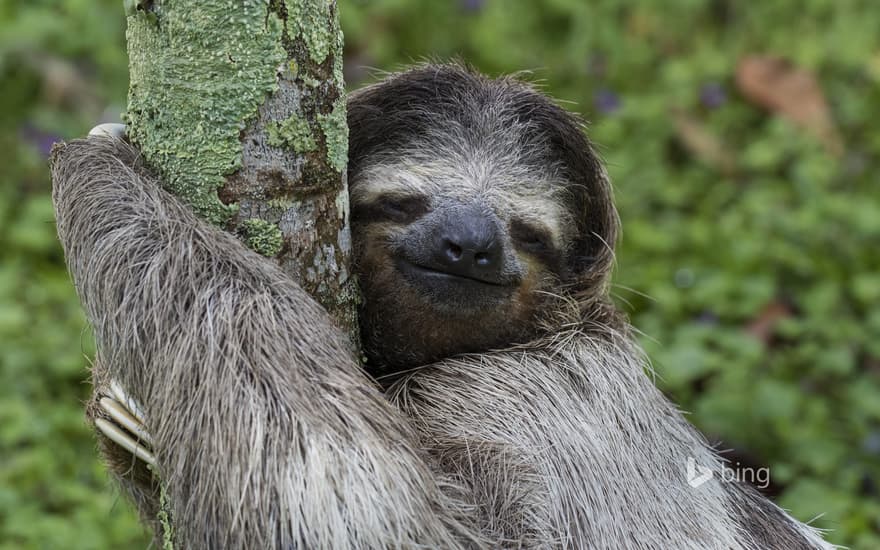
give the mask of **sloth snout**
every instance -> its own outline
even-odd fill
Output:
[[[453,274],[480,279],[497,280],[500,276],[504,261],[504,252],[497,222],[477,208],[464,208],[451,211],[447,220],[436,230],[433,247],[432,257],[438,268]]]

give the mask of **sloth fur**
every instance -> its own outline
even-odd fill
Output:
[[[354,94],[348,103],[351,140],[349,173],[356,265],[366,297],[360,319],[372,373],[390,382],[382,389],[360,366],[326,312],[273,262],[246,249],[235,237],[205,223],[159,185],[130,144],[107,138],[80,139],[57,149],[53,157],[54,196],[59,234],[75,284],[99,343],[94,373],[98,389],[112,377],[144,406],[161,477],[167,488],[178,548],[781,548],[831,548],[820,536],[744,484],[719,479],[722,462],[707,443],[653,384],[647,362],[607,295],[618,224],[607,176],[577,120],[530,86],[514,78],[490,79],[456,65],[425,65],[396,75]],[[480,309],[439,296],[423,296],[395,272],[392,259],[398,252],[417,254],[427,223],[444,224],[437,212],[476,200],[498,228],[506,263],[499,277],[515,287],[508,299]],[[102,439],[109,464],[149,522],[155,521],[157,484],[137,461]],[[689,458],[717,473],[697,489],[689,485],[684,472]],[[517,239],[517,219],[544,224],[542,238]],[[384,196],[406,192],[417,202],[383,207]]]

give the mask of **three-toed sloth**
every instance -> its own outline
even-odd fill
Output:
[[[515,77],[492,79],[456,65],[423,65],[351,94],[349,180],[356,270],[362,286],[362,340],[368,363],[366,373],[325,311],[272,261],[247,250],[235,237],[205,223],[155,182],[130,144],[105,137],[75,141],[56,151],[53,168],[58,229],[78,291],[97,336],[96,379],[112,377],[142,405],[159,475],[164,482],[179,548],[210,548],[831,548],[819,536],[743,483],[721,478],[722,460],[652,383],[646,360],[607,294],[618,225],[608,178],[578,119]],[[135,460],[104,439],[111,466],[147,518],[156,517],[157,488]],[[707,476],[689,482],[688,466]]]

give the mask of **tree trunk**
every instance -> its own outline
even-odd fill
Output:
[[[189,203],[203,217],[236,234],[257,252],[277,259],[284,270],[321,303],[357,344],[356,286],[348,267],[351,248],[346,178],[347,130],[342,67],[342,39],[335,2],[324,0],[239,0],[235,2],[172,0],[127,0],[130,68],[129,104],[126,118],[129,136],[171,191]]]
[[[348,267],[351,248],[346,170],[348,137],[342,68],[342,39],[335,2],[324,0],[238,0],[232,3],[218,0],[127,0],[130,85],[127,115],[128,135],[170,191],[191,205],[200,216],[240,237],[251,249],[272,258],[334,317],[341,328],[350,335],[355,350],[358,346],[356,283]],[[162,503],[158,515],[167,548],[172,537],[167,503]]]

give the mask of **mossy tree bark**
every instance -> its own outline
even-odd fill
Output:
[[[191,205],[200,216],[239,236],[252,249],[279,262],[282,268],[329,311],[357,348],[356,285],[348,266],[351,247],[346,169],[348,133],[342,73],[342,39],[335,2],[324,0],[126,0],[130,85],[127,115],[128,135],[170,191]],[[170,546],[171,527],[163,505],[158,511],[166,546]]]
[[[127,0],[130,85],[127,121],[129,136],[171,191],[189,203],[204,218],[240,236],[253,250],[277,259],[281,266],[324,306],[357,343],[356,288],[348,266],[351,246],[346,179],[347,133],[342,65],[342,39],[335,2],[324,0],[203,0]]]

